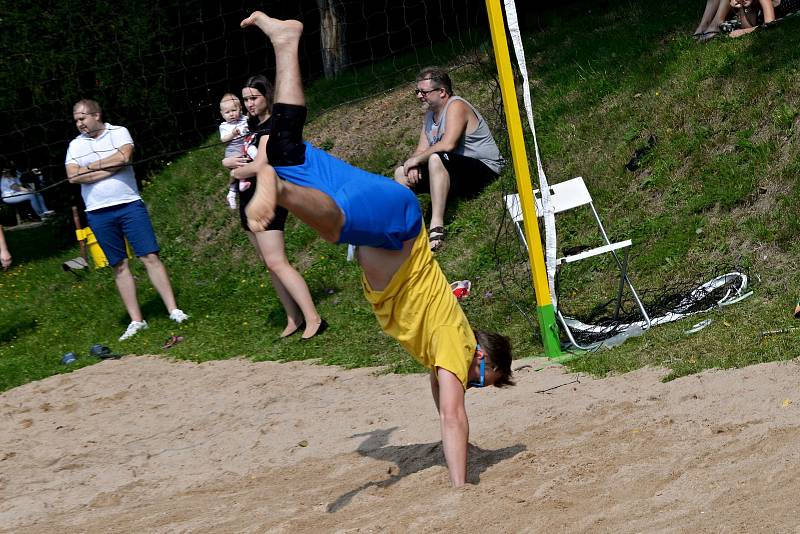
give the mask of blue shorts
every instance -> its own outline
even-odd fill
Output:
[[[125,245],[126,237],[138,258],[142,256],[160,251],[146,207],[142,200],[98,209],[87,212],[87,219],[90,227],[107,258],[110,265],[115,266],[128,257]]]
[[[344,162],[305,142],[304,162],[297,165],[273,167],[279,177],[294,184],[319,190],[331,197],[344,214],[345,220],[338,242],[400,251],[404,242],[418,236],[422,222],[421,209],[414,193],[407,188],[388,178],[370,173]]]
[[[415,195],[408,189],[387,178],[359,169],[304,142],[302,138],[307,111],[305,107],[277,102],[273,105],[271,118],[273,122],[267,147],[268,160],[280,178],[297,185],[318,190],[331,197],[344,214],[345,220],[338,242],[396,250],[401,249],[404,241],[416,238],[422,225],[421,209]]]

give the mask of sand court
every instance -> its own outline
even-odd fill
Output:
[[[0,395],[0,532],[422,532],[484,530],[501,532],[572,531],[787,531],[800,527],[800,388],[800,367],[797,360],[698,374],[662,384],[663,369],[646,369],[602,380],[570,373],[541,359],[516,361],[518,386],[467,393],[471,449],[467,488],[451,490],[440,444],[440,429],[425,375],[384,375],[377,369],[347,370],[304,362],[283,363],[230,360],[198,364],[155,357],[125,357],[19,387]]]

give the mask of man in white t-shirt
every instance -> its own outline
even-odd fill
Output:
[[[65,160],[66,172],[70,182],[80,184],[89,225],[114,270],[116,284],[131,321],[119,341],[127,339],[148,326],[142,315],[137,297],[135,282],[128,263],[125,237],[146,268],[149,278],[161,297],[173,321],[180,323],[189,317],[177,307],[168,274],[158,255],[159,249],[147,210],[139,194],[131,161],[134,147],[133,140],[126,128],[102,122],[102,109],[94,100],[83,99],[73,106],[73,117],[80,134],[70,143]]]

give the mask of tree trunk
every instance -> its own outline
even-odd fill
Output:
[[[340,0],[316,0],[320,13],[320,36],[324,75],[326,79],[335,78],[342,70],[347,63],[345,38],[344,33],[344,23],[341,19],[342,12]]]

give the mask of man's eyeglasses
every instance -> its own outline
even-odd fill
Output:
[[[432,92],[440,90],[442,88],[436,88],[429,90],[422,90],[418,88],[414,90],[414,92],[416,96],[418,96],[422,95],[427,97],[428,94]]]

